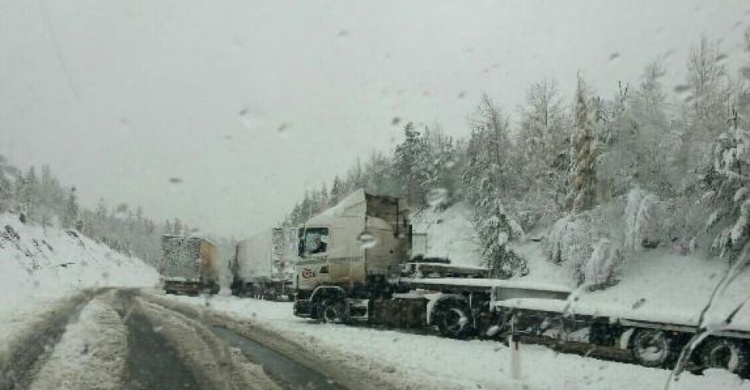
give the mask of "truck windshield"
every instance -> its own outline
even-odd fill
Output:
[[[327,246],[329,239],[329,228],[314,227],[312,228],[307,228],[299,230],[299,236],[298,251],[300,257],[308,257],[310,254],[323,253],[327,252]]]

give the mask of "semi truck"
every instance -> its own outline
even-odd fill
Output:
[[[578,291],[565,286],[516,280],[491,279],[486,268],[455,265],[444,259],[410,258],[411,232],[407,206],[403,199],[368,194],[359,189],[337,205],[305,222],[299,229],[297,280],[298,289],[293,308],[294,315],[323,322],[343,323],[356,322],[408,328],[433,327],[445,336],[460,339],[472,336],[503,339],[514,336],[537,342],[550,341],[563,346],[583,345],[590,348],[622,353],[641,365],[652,367],[670,367],[675,364],[682,348],[688,345],[695,347],[687,366],[694,370],[719,367],[746,376],[750,366],[750,332],[741,328],[715,329],[711,334],[703,334],[697,323],[681,323],[610,313],[600,308],[570,310],[577,300]]]
[[[231,288],[233,295],[270,299],[278,299],[292,295],[294,291],[294,263],[296,259],[296,229],[274,228],[266,230],[239,242],[236,247],[235,255],[231,266],[232,276]]]
[[[217,246],[208,239],[200,237],[190,237],[175,235],[162,235],[161,239],[162,253],[162,258],[159,271],[164,290],[168,293],[196,295],[202,292],[215,293],[219,292],[219,263]]]

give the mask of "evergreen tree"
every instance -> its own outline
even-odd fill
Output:
[[[428,146],[423,136],[415,128],[414,123],[408,122],[404,128],[405,140],[395,148],[395,170],[401,183],[401,190],[407,197],[411,206],[419,207],[425,204],[425,197],[431,186],[430,162],[431,158]]]
[[[575,212],[587,210],[593,207],[595,203],[596,187],[596,143],[589,114],[586,96],[586,89],[584,81],[579,74],[576,94],[575,119],[575,125],[571,138],[571,155],[572,159],[571,182],[571,192],[567,197],[568,208]]]
[[[472,123],[472,132],[468,147],[469,161],[463,182],[468,189],[469,200],[474,204],[474,226],[482,248],[484,262],[490,267],[494,276],[507,278],[516,274],[524,274],[528,272],[525,259],[510,248],[510,240],[517,238],[522,234],[522,229],[508,214],[503,206],[502,198],[510,194],[512,166],[512,152],[513,146],[508,135],[508,124],[499,107],[494,104],[489,97],[485,94]]]
[[[336,204],[346,196],[344,192],[344,188],[343,184],[338,175],[337,174],[334,178],[330,194],[330,201],[332,204]]]
[[[63,228],[70,229],[77,228],[79,219],[79,213],[80,209],[78,203],[76,193],[76,188],[74,185],[70,190],[67,199],[65,211],[63,219]]]

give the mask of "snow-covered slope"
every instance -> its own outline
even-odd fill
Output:
[[[606,289],[588,292],[581,289],[571,310],[583,313],[595,313],[618,317],[696,325],[702,310],[728,267],[726,260],[701,258],[697,255],[684,256],[672,253],[667,249],[660,249],[628,254],[619,271],[620,278],[619,283]],[[457,264],[481,265],[480,249],[473,235],[472,212],[466,205],[459,203],[442,212],[430,209],[416,213],[413,219],[416,232],[428,234],[428,255],[447,257]],[[527,259],[530,274],[512,279],[559,285],[574,288],[577,284],[574,276],[563,267],[550,263],[546,258],[541,243],[529,240],[532,238],[544,238],[544,231],[527,234],[523,241],[512,243],[512,247]],[[708,314],[709,322],[720,322],[750,296],[750,269],[745,269],[716,299],[712,310]],[[736,315],[732,326],[750,330],[750,307],[745,307]]]
[[[13,214],[0,214],[0,298],[0,343],[16,330],[22,330],[27,321],[31,321],[57,302],[83,288],[115,286],[153,286],[158,283],[158,275],[155,269],[138,259],[121,254],[76,233],[69,233],[57,228],[23,224]]]

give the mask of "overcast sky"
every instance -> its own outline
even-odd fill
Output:
[[[721,42],[732,66],[748,58],[739,48],[742,32],[750,23],[750,4],[746,0],[598,1],[335,1],[47,0],[26,1],[0,0],[0,152],[18,166],[49,164],[64,183],[77,185],[82,202],[91,208],[101,196],[111,205],[123,202],[140,206],[155,219],[178,217],[209,232],[243,237],[276,223],[305,192],[344,171],[358,156],[365,157],[374,149],[389,150],[402,138],[400,128],[390,125],[394,116],[423,123],[439,123],[446,132],[459,136],[468,134],[467,119],[485,90],[515,118],[529,83],[544,78],[556,78],[564,95],[572,95],[576,73],[579,69],[599,93],[610,97],[620,79],[636,84],[645,64],[660,57],[669,71],[666,81],[672,87],[682,80],[687,51],[702,34]],[[181,178],[181,184],[170,183],[170,178]]]

